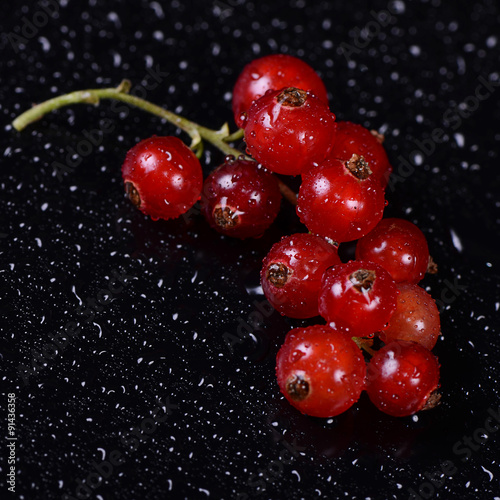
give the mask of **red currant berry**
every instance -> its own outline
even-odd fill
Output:
[[[234,116],[237,125],[243,129],[245,124],[244,113],[248,111],[253,101],[261,97],[269,90],[277,90],[287,87],[296,87],[310,92],[327,104],[328,100],[327,93],[324,83],[315,71],[306,63],[299,59],[289,55],[277,54],[263,57],[255,60],[246,65],[237,80],[233,92],[233,99],[232,103]]]
[[[317,167],[305,173],[299,192],[297,212],[301,220],[311,232],[330,238],[338,243],[354,240],[366,234],[379,222],[382,217],[385,206],[384,191],[380,184],[371,178],[371,171],[365,161],[361,158],[355,155],[348,161],[342,161],[330,157]]]
[[[275,243],[264,260],[261,275],[261,283],[265,296],[274,308],[284,315],[295,318],[306,318],[318,316],[318,297],[322,276],[326,269],[341,262],[337,254],[337,248],[321,237],[309,234],[295,234],[282,238],[281,242]]]
[[[367,260],[377,263],[386,269],[396,282],[406,281],[412,283],[417,283],[424,277],[429,261],[429,252],[426,238],[420,229],[412,223],[403,219],[393,218],[389,218],[381,220],[373,230],[357,242],[356,251],[356,259]]]
[[[385,328],[396,307],[397,296],[398,292],[395,283],[387,272],[380,266],[371,262],[351,261],[347,263],[335,266],[327,270],[323,277],[319,298],[319,311],[321,315],[332,327],[346,331],[352,336],[368,336]]]
[[[289,332],[277,356],[276,374],[280,390],[288,401],[301,412],[311,416],[327,418],[338,415],[350,408],[359,398],[364,387],[366,372],[366,365],[360,350],[349,337],[325,326],[316,325],[305,328],[297,328]]]
[[[159,137],[155,136],[138,143],[128,151],[122,167],[122,175],[127,195],[134,205],[154,220],[175,218],[184,213],[199,199],[203,181],[201,165],[194,153],[177,137]]]
[[[373,357],[368,365],[366,390],[371,401],[382,411],[390,415],[399,417],[411,415],[423,409],[428,409],[436,406],[441,396],[436,393],[439,386],[439,366],[438,359],[427,349],[416,343],[404,341],[395,341],[381,348]]]
[[[364,159],[373,173],[373,177],[380,180],[381,184],[386,187],[392,168],[390,164],[384,147],[378,138],[372,132],[361,125],[345,121],[337,122],[337,131],[334,144],[329,153],[329,157],[337,158],[343,161],[347,161],[355,154]]]
[[[378,335],[386,344],[395,340],[404,340],[417,342],[426,348],[430,350],[435,346],[440,333],[440,321],[439,312],[435,302],[429,294],[422,288],[416,284],[406,283],[399,283],[397,286],[399,293],[397,301],[396,309],[389,321],[389,326],[382,332]]]
[[[262,168],[258,166],[256,162],[242,159],[236,159],[232,156],[228,156],[224,164],[215,169],[207,178],[204,183],[201,205],[202,212],[212,228],[225,235],[239,238],[258,237],[270,226],[279,212],[281,201],[281,196],[277,178]]]
[[[245,137],[248,152],[268,169],[281,174],[296,175],[322,161],[326,156],[331,146],[335,134],[336,126],[335,117],[324,102],[306,91],[291,87],[276,91],[270,91],[254,102],[248,111],[248,116],[245,126]]]

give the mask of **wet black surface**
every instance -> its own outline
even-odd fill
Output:
[[[40,3],[2,6],[0,77],[2,132],[0,183],[1,222],[2,422],[7,422],[7,393],[16,397],[16,494],[7,491],[8,441],[3,437],[1,471],[2,498],[42,499],[65,498],[137,499],[192,498],[310,498],[405,499],[417,491],[422,498],[500,498],[499,414],[499,255],[498,251],[499,205],[498,145],[500,140],[499,39],[500,11],[497,1],[453,2],[273,2],[268,5],[240,0],[205,2],[68,2],[43,9]],[[336,115],[383,131],[396,174],[390,184],[386,215],[412,219],[424,232],[441,271],[421,282],[442,307],[442,336],[435,349],[442,365],[443,405],[416,418],[395,419],[377,412],[365,398],[342,416],[326,421],[301,416],[283,400],[274,379],[274,357],[289,327],[303,324],[269,312],[257,285],[261,260],[280,235],[304,230],[288,206],[261,240],[240,242],[220,237],[199,217],[156,223],[143,216],[125,199],[119,169],[126,152],[136,141],[155,134],[180,134],[173,127],[141,111],[104,102],[98,107],[76,106],[56,112],[17,134],[8,124],[33,103],[73,90],[117,85],[125,76],[149,99],[214,128],[231,119],[230,92],[242,65],[259,56],[280,51],[302,57],[323,76]],[[206,174],[223,156],[208,146],[203,163]],[[230,349],[228,339],[247,330],[255,336]],[[53,336],[70,339],[56,352],[50,345]],[[96,135],[104,119],[111,120],[113,131]],[[439,143],[428,138],[439,128],[445,132]],[[92,132],[100,144],[84,149]],[[107,302],[89,312],[87,301]],[[114,288],[109,302],[102,289]],[[160,421],[155,428],[149,419],[154,413]],[[341,48],[352,51],[349,63]]]

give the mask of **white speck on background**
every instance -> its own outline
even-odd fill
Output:
[[[455,139],[458,146],[461,148],[464,146],[465,142],[465,140],[463,134],[459,133],[455,133],[454,136]]]

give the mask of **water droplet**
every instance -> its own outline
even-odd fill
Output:
[[[303,351],[299,350],[295,350],[291,353],[290,358],[290,360],[293,364],[294,363],[301,359],[305,354]]]

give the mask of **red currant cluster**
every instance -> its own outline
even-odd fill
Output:
[[[299,59],[284,54],[259,58],[246,66],[236,82],[233,94],[234,119],[244,133],[248,156],[232,154],[204,180],[199,157],[201,139],[207,139],[226,153],[236,151],[227,144],[239,134],[207,129],[141,99],[127,95],[127,81],[115,89],[68,94],[57,106],[90,98],[116,98],[141,107],[172,121],[192,136],[191,149],[176,137],[152,137],[137,144],[127,154],[122,169],[126,193],[135,206],[154,219],[179,217],[200,200],[201,210],[211,227],[223,234],[239,238],[260,237],[278,215],[282,194],[296,206],[298,216],[309,232],[287,236],[273,246],[263,262],[260,281],[266,298],[282,315],[301,319],[322,316],[326,324],[290,330],[277,356],[277,380],[286,399],[304,414],[320,417],[334,417],[354,405],[365,388],[373,404],[392,416],[406,416],[438,404],[439,363],[431,351],[440,333],[439,312],[433,299],[418,283],[426,273],[435,270],[424,234],[412,223],[398,218],[381,219],[386,205],[385,190],[392,169],[385,151],[381,135],[351,122],[338,122],[330,110],[325,85],[313,69]],[[53,99],[18,118],[13,124],[18,130],[56,106]],[[343,264],[338,255],[339,244],[357,240],[355,259]],[[301,176],[300,192],[296,196],[275,174]],[[362,350],[372,356],[367,366]],[[372,346],[383,345],[377,352]]]
[[[392,169],[382,143],[383,138],[358,124],[337,121],[329,108],[325,86],[315,71],[302,61],[287,55],[274,55],[255,60],[244,68],[236,83],[233,94],[233,110],[236,123],[243,129],[249,158],[230,156],[202,182],[201,166],[195,154],[176,137],[156,137],[143,141],[129,151],[122,169],[127,194],[137,207],[154,218],[172,218],[184,213],[201,197],[201,209],[210,226],[221,233],[239,238],[258,237],[268,228],[278,214],[281,196],[278,178],[272,174],[301,175],[302,179],[297,201],[297,213],[309,232],[285,237],[273,246],[263,262],[261,281],[265,297],[281,314],[294,318],[310,318],[321,315],[328,324],[295,329],[289,332],[277,356],[277,379],[282,392],[291,404],[305,414],[320,417],[334,417],[356,403],[364,389],[377,407],[390,415],[405,416],[436,404],[439,381],[439,363],[431,351],[440,332],[439,314],[435,303],[426,291],[417,285],[427,271],[430,259],[426,237],[413,223],[400,219],[382,219],[385,204],[385,188]],[[342,264],[337,252],[339,244],[357,239],[356,260]],[[375,353],[371,348],[375,335],[386,344]],[[367,367],[360,346],[373,355]]]

